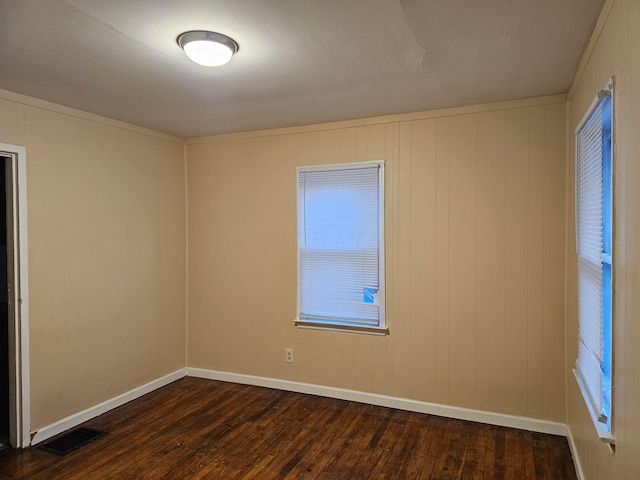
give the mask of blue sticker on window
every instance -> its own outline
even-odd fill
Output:
[[[377,291],[377,289],[373,287],[364,287],[363,290],[364,296],[363,301],[364,303],[373,304],[375,303],[375,295]]]

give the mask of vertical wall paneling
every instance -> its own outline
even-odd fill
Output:
[[[0,117],[0,131],[3,139],[2,143],[21,145],[25,143],[24,120],[24,114],[25,107],[18,103],[0,99],[0,112],[4,112]]]
[[[505,241],[506,220],[505,187],[506,141],[506,111],[479,114],[478,119],[477,213],[477,376],[477,385],[478,409],[497,408],[505,409],[505,347],[506,316],[505,311],[505,264],[506,260]]]
[[[436,120],[422,120],[411,123],[411,160],[409,180],[410,184],[405,187],[410,190],[412,207],[409,214],[410,241],[417,246],[410,251],[410,279],[409,292],[411,301],[410,306],[411,337],[410,341],[411,363],[411,397],[422,400],[430,400],[435,398],[436,386],[436,254],[436,192],[437,124]]]
[[[544,107],[537,107],[530,110],[529,151],[529,181],[528,185],[529,203],[529,226],[527,259],[528,263],[527,339],[528,365],[527,371],[528,389],[528,414],[534,417],[541,417],[544,413],[544,390],[545,386],[544,369],[544,239],[543,231],[544,227],[544,188],[545,130],[544,126],[545,116]]]
[[[449,347],[450,343],[449,286],[450,282],[449,271],[449,242],[450,222],[449,218],[450,204],[450,118],[436,119],[436,196],[435,255],[435,272],[436,276],[435,293],[435,314],[437,319],[435,329],[436,351],[436,393],[435,398],[437,402],[445,404],[450,403],[450,356]]]
[[[529,156],[529,109],[515,109],[507,113],[507,134],[505,174],[506,221],[505,244],[506,253],[505,292],[505,312],[506,316],[505,331],[506,363],[505,367],[506,389],[506,412],[511,413],[528,411],[527,399],[528,347],[527,336],[521,333],[527,331],[528,309],[528,220],[529,200],[528,196]]]
[[[411,312],[412,301],[411,274],[413,269],[411,223],[413,192],[410,187],[412,175],[412,122],[401,122],[399,126],[397,169],[398,174],[397,189],[397,242],[394,250],[397,254],[397,294],[395,338],[394,352],[397,357],[395,365],[396,395],[405,398],[411,397],[413,374],[423,371],[416,363],[414,372],[411,350],[403,346],[411,344],[412,337],[418,333],[413,328]]]
[[[477,263],[477,154],[478,119],[476,115],[467,115],[451,118],[449,238],[449,316],[450,339],[456,339],[449,344],[450,358],[450,400],[452,404],[476,409],[477,403],[477,287],[476,279]]]
[[[566,107],[562,105],[545,106],[545,146],[544,179],[544,224],[543,228],[544,256],[544,341],[544,376],[545,380],[544,399],[544,417],[554,418],[555,412],[560,412],[564,405],[564,375],[557,370],[557,365],[564,363],[564,353],[563,349],[564,325],[557,321],[557,313],[564,308],[564,264],[565,253],[563,248],[565,216],[564,197],[565,170],[564,166],[565,156],[563,150],[565,135],[565,123],[562,113]],[[562,421],[565,416],[556,416],[556,420]]]
[[[359,127],[356,129],[357,141],[357,161],[365,161],[369,159],[368,154],[368,131],[367,127]]]
[[[385,254],[386,266],[385,271],[386,301],[386,324],[395,330],[395,324],[400,328],[398,316],[398,251],[396,247],[398,243],[398,186],[399,176],[398,169],[399,127],[397,123],[386,125],[385,178]],[[385,387],[385,391],[396,391],[398,385],[394,374],[396,362],[397,334],[391,340],[384,342],[385,355],[383,358]]]
[[[181,140],[103,118],[49,104],[43,108],[26,97],[14,100],[0,100],[0,142],[25,144],[27,151],[27,195],[29,215],[30,359],[31,429],[36,430],[115,397],[185,366],[185,328],[186,278],[184,146]]]
[[[392,286],[388,280],[391,274],[392,236],[392,221],[394,214],[392,198],[394,145],[394,128],[392,124],[368,127],[368,149],[369,159],[385,160],[385,224],[386,288],[386,316],[387,324],[393,328],[392,302]],[[377,393],[388,392],[392,381],[392,373],[393,363],[391,359],[392,350],[389,342],[377,337],[367,336],[366,341],[367,383],[368,391]]]
[[[563,132],[555,136],[547,131],[565,122],[563,105],[547,110],[545,102],[533,107],[514,102],[513,106],[376,125],[340,127],[188,144],[191,282],[195,282],[190,300],[191,366],[319,384],[438,403],[548,419],[562,419],[564,412],[562,374],[562,363],[545,362],[544,355],[562,355],[562,343],[545,333],[563,329],[563,307],[545,282],[556,282],[555,259],[563,255],[564,226],[556,220],[562,212],[545,220],[545,209],[564,196],[564,179],[545,182],[546,171],[555,176],[564,156]],[[390,335],[378,336],[298,329],[291,323],[295,310],[295,233],[277,251],[266,249],[256,256],[243,238],[254,215],[260,215],[259,224],[270,236],[295,230],[295,165],[354,161],[359,160],[385,160],[386,316]],[[268,283],[267,308],[249,294],[254,276]],[[252,208],[245,197],[270,194],[270,199]],[[295,348],[295,364],[284,363],[284,347]],[[245,185],[247,170],[252,169],[250,185]]]

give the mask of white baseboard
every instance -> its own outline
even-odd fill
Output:
[[[576,473],[578,480],[585,480],[586,478],[584,475],[577,448],[570,426],[567,425],[567,436],[570,449]]]
[[[31,445],[35,445],[45,440],[109,411],[153,391],[186,376],[186,369],[183,368],[165,376],[150,382],[104,402],[80,412],[67,417],[56,422],[41,428],[31,434]]]
[[[389,396],[345,389],[256,376],[188,367],[187,376],[272,388],[294,392],[321,396],[422,413],[507,427],[549,434],[567,436],[567,426],[561,423],[538,419],[464,408]]]
[[[271,388],[300,393],[327,397],[445,417],[556,435],[567,436],[579,480],[584,480],[581,467],[571,432],[565,424],[532,418],[484,411],[420,401],[346,389],[235,373],[188,367],[174,372],[83,411],[72,415],[32,432],[31,445],[35,445],[67,430],[186,376]]]

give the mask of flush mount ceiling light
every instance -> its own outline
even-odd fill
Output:
[[[191,60],[201,65],[211,67],[225,65],[239,49],[238,44],[232,39],[222,34],[208,31],[190,31],[181,34],[177,39],[177,42]]]

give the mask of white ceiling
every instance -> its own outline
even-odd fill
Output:
[[[567,91],[604,0],[0,0],[0,88],[5,89],[184,137],[316,123],[561,93]],[[175,41],[181,32],[198,29],[211,30],[233,37],[241,47],[228,65],[217,68],[205,68],[189,62]]]

